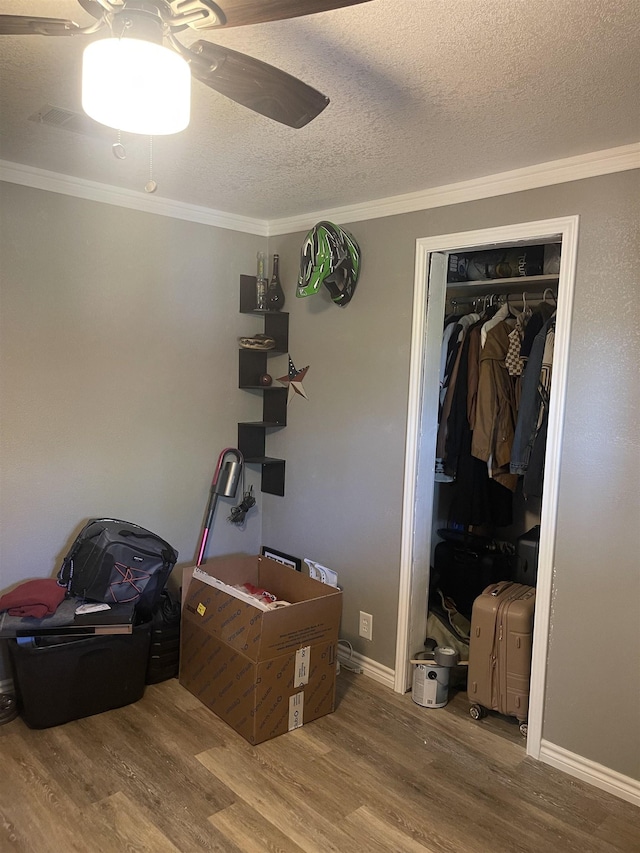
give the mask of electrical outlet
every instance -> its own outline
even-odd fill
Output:
[[[359,636],[372,641],[372,631],[373,617],[371,614],[360,611],[359,622]]]

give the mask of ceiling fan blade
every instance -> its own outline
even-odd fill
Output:
[[[226,17],[226,23],[222,25],[215,25],[211,28],[243,26],[298,17],[350,6],[357,5],[371,0],[220,0],[218,4]]]
[[[315,118],[329,104],[329,98],[298,79],[268,64],[239,52],[202,40],[192,45],[190,50],[182,47],[182,53],[190,62],[193,76],[211,88],[238,103],[273,120],[297,129],[302,127]]]
[[[71,20],[51,18],[10,15],[0,15],[0,35],[24,35],[71,36],[83,32],[82,28]]]
[[[84,10],[95,18],[98,19],[102,18],[105,12],[110,10],[106,6],[102,5],[98,0],[78,0],[79,4]]]

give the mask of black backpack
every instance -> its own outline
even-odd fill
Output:
[[[90,520],[77,536],[58,573],[58,583],[66,588],[72,595],[94,601],[112,604],[134,602],[139,615],[150,616],[155,605],[178,558],[178,552],[162,538],[138,525],[125,521],[101,518]]]

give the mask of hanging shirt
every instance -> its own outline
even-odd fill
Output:
[[[541,409],[548,408],[548,404],[550,395],[551,381],[555,336],[555,321],[553,321],[549,327],[546,334],[541,367],[539,383],[539,392],[542,403]],[[543,412],[541,411],[538,418],[538,430],[543,420]]]
[[[443,334],[441,349],[440,368],[440,405],[442,405],[446,391],[446,385],[445,380],[451,339],[455,332],[455,338],[457,341],[458,318],[453,318],[445,327]]]
[[[510,316],[510,309],[508,303],[504,303],[492,317],[481,327],[481,346],[484,348],[489,330],[495,327],[502,321],[506,319]]]
[[[527,308],[516,315],[516,323],[514,328],[509,334],[509,345],[505,360],[507,370],[510,376],[520,376],[524,369],[524,360],[521,355],[522,344],[524,337],[525,327],[531,316],[531,310]]]

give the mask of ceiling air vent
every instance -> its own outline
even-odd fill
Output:
[[[93,136],[112,136],[116,132],[96,122],[83,113],[78,113],[56,106],[46,104],[28,118],[29,120],[44,125],[74,132],[79,134]]]

